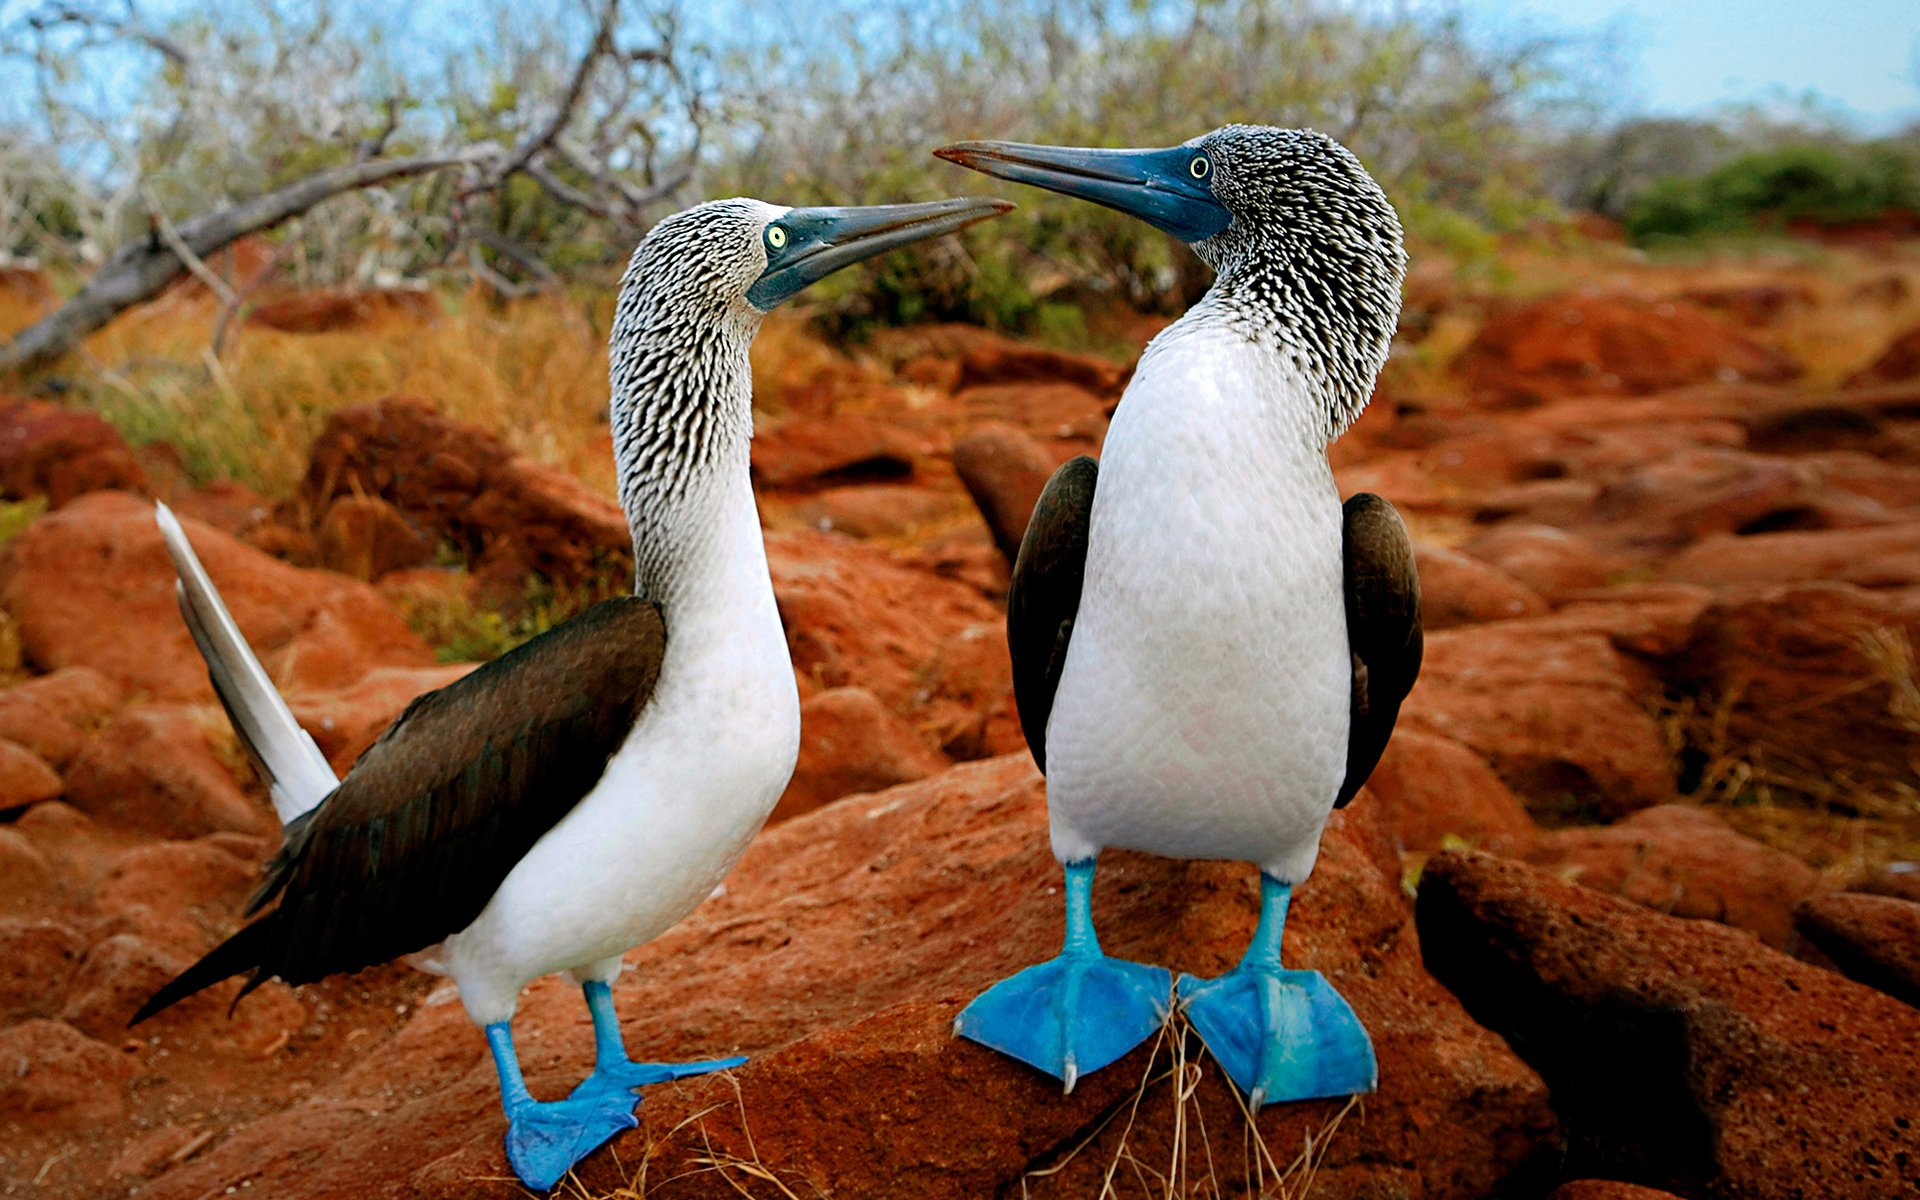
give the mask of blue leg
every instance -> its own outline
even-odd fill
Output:
[[[1377,1067],[1370,1038],[1347,1002],[1319,972],[1286,970],[1281,966],[1280,947],[1291,889],[1262,873],[1262,917],[1242,962],[1233,971],[1208,982],[1183,974],[1178,987],[1184,1008],[1208,1049],[1256,1108],[1266,1103],[1372,1092],[1377,1082]]]
[[[974,1000],[956,1019],[954,1032],[1032,1065],[1064,1081],[1070,1093],[1078,1077],[1110,1064],[1155,1033],[1167,1018],[1172,976],[1166,969],[1113,959],[1102,954],[1089,910],[1095,864],[1093,859],[1066,864],[1066,935],[1062,953],[1053,960],[1028,968],[997,984]]]
[[[636,1127],[632,1111],[639,1101],[630,1093],[575,1096],[556,1102],[538,1102],[530,1095],[521,1074],[507,1021],[485,1027],[499,1078],[503,1107],[510,1122],[505,1141],[508,1160],[516,1174],[529,1187],[543,1192],[553,1187],[576,1163],[619,1132]]]
[[[631,1096],[633,1089],[661,1082],[694,1076],[744,1065],[748,1059],[741,1057],[673,1064],[634,1062],[627,1056],[608,984],[600,981],[589,981],[582,986],[594,1027],[596,1058],[594,1072],[574,1090],[573,1098],[607,1094]]]

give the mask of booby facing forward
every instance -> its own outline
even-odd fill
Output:
[[[1350,800],[1376,764],[1421,661],[1417,579],[1405,528],[1387,501],[1363,493],[1341,505],[1326,451],[1366,405],[1396,324],[1406,260],[1397,216],[1378,185],[1344,147],[1312,131],[1231,125],[1168,150],[1091,150],[972,141],[935,153],[989,174],[1079,196],[1139,217],[1187,242],[1217,273],[1206,297],[1148,345],[1113,417],[1100,461],[1077,457],[1054,474],[1035,508],[1013,571],[1007,618],[1018,714],[1047,782],[1052,848],[1066,871],[1068,928],[1062,955],[995,985],[960,1014],[956,1031],[1072,1082],[1116,1059],[1155,1031],[1174,998],[1237,1085],[1259,1103],[1371,1091],[1378,1074],[1370,1040],[1349,1005],[1318,972],[1283,969],[1279,951],[1289,895],[1312,871],[1328,812]],[[1109,845],[1178,857],[1252,860],[1261,870],[1260,926],[1238,968],[1210,982],[1183,975],[1175,992],[1167,970],[1103,956],[1089,914],[1095,859]]]
[[[289,825],[248,914],[276,905],[162,989],[137,1014],[136,1022],[217,981],[250,970],[248,989],[273,976],[296,984],[412,954],[416,963],[454,978],[467,1013],[485,1032],[500,1080],[509,1162],[527,1185],[548,1189],[585,1154],[634,1121],[635,1087],[742,1064],[741,1058],[677,1064],[633,1063],[626,1053],[609,991],[626,951],[674,925],[714,889],[761,826],[792,774],[799,744],[799,703],[750,483],[751,387],[748,347],[766,313],[814,280],[887,249],[955,230],[1012,207],[1000,201],[970,199],[881,207],[789,209],[740,198],[706,203],[660,221],[635,250],[621,287],[610,338],[611,425],[621,501],[631,527],[636,563],[634,595],[603,602],[413,704],[337,782],[248,650],[170,513],[159,517],[180,573],[182,607],[220,695]],[[597,1050],[593,1072],[565,1101],[536,1102],[523,1082],[509,1027],[519,992],[534,977],[566,971],[584,988]]]

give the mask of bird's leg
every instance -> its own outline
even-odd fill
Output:
[[[1281,964],[1281,945],[1291,888],[1263,872],[1260,921],[1239,966],[1210,982],[1183,974],[1178,988],[1184,1008],[1208,1049],[1257,1108],[1266,1103],[1369,1092],[1377,1083],[1377,1067],[1371,1041],[1348,1003],[1318,971],[1287,970]]]
[[[534,1099],[526,1086],[512,1041],[509,1022],[501,1021],[487,1026],[485,1031],[498,1076],[503,1108],[510,1122],[505,1140],[508,1161],[519,1178],[530,1187],[542,1191],[552,1188],[580,1160],[621,1131],[637,1127],[631,1111],[637,1102],[629,1093],[624,1100],[609,1096],[574,1096],[562,1101],[541,1102]]]
[[[1061,1079],[1070,1093],[1079,1077],[1108,1065],[1151,1036],[1163,1023],[1169,1011],[1171,976],[1167,969],[1109,958],[1101,950],[1091,914],[1091,895],[1096,863],[1090,858],[1065,864],[1066,931],[1060,956],[1003,980],[975,999],[955,1020],[955,1034],[994,1048]]]
[[[694,1076],[744,1065],[748,1059],[740,1057],[679,1063],[639,1063],[630,1059],[625,1048],[608,982],[591,978],[581,985],[593,1024],[595,1043],[595,1065],[593,1073],[573,1093],[574,1097],[607,1093],[631,1094],[633,1089],[661,1082]]]

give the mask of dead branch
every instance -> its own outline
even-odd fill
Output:
[[[185,260],[162,239],[141,237],[119,246],[76,294],[52,314],[24,330],[0,350],[0,371],[21,371],[53,361],[127,309],[151,299],[189,270]],[[321,171],[275,190],[180,223],[174,231],[181,245],[202,259],[243,236],[269,229],[339,194],[474,161],[480,151],[470,149],[459,153],[361,162]]]

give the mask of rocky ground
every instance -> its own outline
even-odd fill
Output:
[[[1052,466],[1098,447],[1127,368],[948,326],[888,333],[856,360],[822,350],[773,381],[754,455],[775,585],[803,697],[804,746],[793,786],[724,892],[631,961],[615,994],[632,1042],[654,1058],[753,1055],[740,1072],[650,1090],[639,1128],[584,1164],[570,1194],[593,1196],[1305,1196],[1423,1198],[1889,1197],[1920,1192],[1920,432],[1920,257],[1894,247],[1835,274],[1791,262],[1713,272],[1623,269],[1558,290],[1492,297],[1451,277],[1415,275],[1396,359],[1369,414],[1334,450],[1340,485],[1392,498],[1419,539],[1429,655],[1394,742],[1365,794],[1334,820],[1288,929],[1289,961],[1328,972],[1373,1032],[1382,1064],[1377,1095],[1247,1113],[1182,1029],[1061,1095],[1047,1079],[948,1034],[954,1012],[987,983],[1052,952],[1061,928],[1042,794],[1014,717],[1001,623],[1007,551]],[[448,623],[535,621],[615,586],[625,571],[625,525],[600,491],[427,404],[402,397],[333,414],[293,495],[262,498],[231,482],[195,488],[164,445],[133,446],[84,409],[28,395],[0,398],[0,484],[11,532],[0,567],[0,1196],[510,1197],[492,1068],[447,985],[394,966],[297,990],[270,983],[229,1015],[230,983],[129,1032],[125,1019],[150,990],[230,930],[277,833],[177,617],[150,499],[174,503],[242,626],[326,753],[343,768],[413,696],[467,670]],[[1110,951],[1205,974],[1230,966],[1254,924],[1252,869],[1116,854],[1102,873],[1096,916]],[[516,1029],[536,1094],[568,1089],[590,1053],[575,992],[552,979],[528,990]]]

